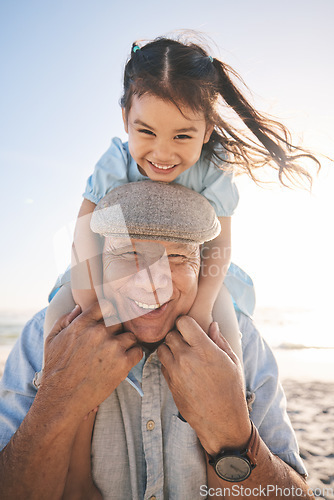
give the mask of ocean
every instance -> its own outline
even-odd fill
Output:
[[[257,327],[266,341],[272,348],[277,359],[282,379],[295,378],[302,380],[311,380],[334,381],[334,334],[332,323],[327,324],[327,316],[324,312],[292,308],[264,308],[258,307],[254,320]],[[4,311],[0,315],[0,351],[2,351],[2,359],[6,356],[18,337],[25,323],[33,314],[29,311],[16,314]]]

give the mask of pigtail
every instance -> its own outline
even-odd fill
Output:
[[[253,173],[254,169],[262,167],[266,164],[269,164],[278,171],[279,181],[287,187],[286,181],[293,184],[297,184],[304,179],[312,186],[312,175],[304,168],[298,164],[298,160],[307,158],[316,163],[318,172],[321,164],[313,155],[297,147],[292,145],[289,132],[282,124],[264,117],[251,106],[233,82],[230,75],[240,79],[234,71],[218,59],[214,59],[213,63],[218,75],[218,91],[222,98],[234,111],[257,139],[263,145],[264,149],[260,147],[250,139],[248,141],[221,121],[219,129],[224,129],[232,139],[232,149],[226,138],[225,132],[222,144],[234,155],[241,169],[246,171],[254,181],[258,182]]]

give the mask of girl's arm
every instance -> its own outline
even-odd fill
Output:
[[[198,291],[194,304],[189,312],[189,316],[193,317],[202,328],[207,333],[212,320],[217,321],[223,335],[229,343],[234,351],[242,363],[241,339],[237,320],[231,298],[227,289],[222,285],[230,263],[231,253],[231,217],[219,217],[221,228],[221,233],[213,240],[204,244],[201,250],[202,260]]]
[[[214,240],[207,242],[202,245],[201,252],[202,261],[197,296],[189,314],[198,322],[203,329],[207,332],[212,319],[212,311],[219,292],[221,288],[228,268],[230,263],[231,251],[231,217],[219,217],[221,228],[221,232]]]
[[[86,310],[90,306],[97,300],[97,295],[94,287],[97,285],[102,285],[102,263],[101,258],[102,250],[101,237],[89,229],[91,217],[96,205],[87,199],[84,199],[80,209],[74,233],[74,239],[72,247],[71,272],[71,284],[73,296],[76,303],[80,305],[82,310]]]

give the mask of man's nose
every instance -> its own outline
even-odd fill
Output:
[[[170,268],[167,256],[164,256],[157,261],[148,265],[141,266],[141,268],[134,276],[134,285],[140,288],[147,293],[152,293],[162,291],[167,295],[172,293],[172,280]],[[168,300],[165,296],[163,300]]]

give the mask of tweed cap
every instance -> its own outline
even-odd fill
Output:
[[[125,184],[114,189],[99,202],[92,216],[91,223],[91,230],[103,236],[130,237],[134,238],[202,244],[215,238],[219,234],[221,229],[219,221],[212,206],[203,196],[192,190],[180,185],[149,181],[138,182]]]

